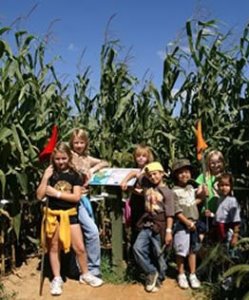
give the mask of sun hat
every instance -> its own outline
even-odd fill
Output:
[[[189,167],[187,168],[192,169],[192,167],[190,161],[187,159],[178,159],[174,161],[172,167],[172,172],[173,174],[177,171],[184,167]]]
[[[150,164],[146,165],[145,170],[145,172],[149,173],[150,172],[159,171],[164,173],[165,172],[162,165],[160,164],[162,163],[156,162],[151,162],[153,163],[148,163]]]

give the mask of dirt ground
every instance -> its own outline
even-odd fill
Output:
[[[105,284],[101,287],[95,288],[80,284],[77,281],[68,279],[64,284],[63,293],[58,299],[63,300],[105,300],[109,299],[114,300],[156,300],[170,299],[177,300],[189,300],[194,299],[191,294],[191,290],[184,291],[178,287],[175,280],[167,278],[160,290],[156,293],[147,293],[141,284],[123,284],[121,285]],[[36,299],[45,300],[54,299],[55,297],[51,296],[49,290],[49,283],[48,279],[45,280],[43,290],[43,295],[39,297],[39,287],[40,275],[38,270],[37,272],[38,258],[28,259],[27,265],[25,263],[22,267],[15,271],[15,273],[3,278],[3,283],[8,293],[16,292],[16,296],[15,300],[38,300]]]

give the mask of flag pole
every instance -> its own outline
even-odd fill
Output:
[[[197,158],[200,162],[201,160],[201,166],[203,177],[203,184],[206,185],[206,164],[205,160],[204,153],[205,150],[208,146],[205,141],[202,134],[202,130],[201,119],[199,119],[196,124],[195,134],[197,139],[197,146],[196,144],[197,152]],[[205,195],[205,208],[208,209],[208,199]],[[208,221],[208,217],[206,217],[206,220],[207,232],[209,227]]]
[[[41,234],[43,237],[41,262],[40,279],[39,291],[39,295],[42,296],[43,287],[44,283],[45,275],[45,257],[47,249],[47,242],[46,233],[47,223],[48,213],[49,201],[48,197],[46,197],[41,201],[45,202],[45,206],[43,210],[42,230]],[[50,159],[50,157],[56,145],[58,138],[58,128],[55,124],[52,129],[52,133],[48,141],[48,142],[41,152],[40,151],[39,158],[40,162],[43,162]]]
[[[46,234],[47,221],[48,211],[48,201],[49,201],[47,197],[44,197],[46,198],[42,201],[45,201],[44,213],[43,224],[43,239],[44,237],[42,248],[41,266],[40,275],[40,282],[39,291],[39,295],[42,296],[43,287],[44,283],[45,275],[45,259],[47,244],[46,239],[47,241]]]

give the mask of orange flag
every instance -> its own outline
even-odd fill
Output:
[[[202,159],[202,156],[203,152],[208,146],[203,138],[202,133],[202,127],[200,118],[197,122],[197,125],[195,131],[196,136],[197,140],[197,159],[200,160]]]

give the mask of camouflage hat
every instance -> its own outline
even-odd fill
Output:
[[[184,167],[186,167],[190,169],[192,169],[192,167],[190,161],[187,159],[179,159],[175,160],[172,166],[172,172],[174,173]]]

